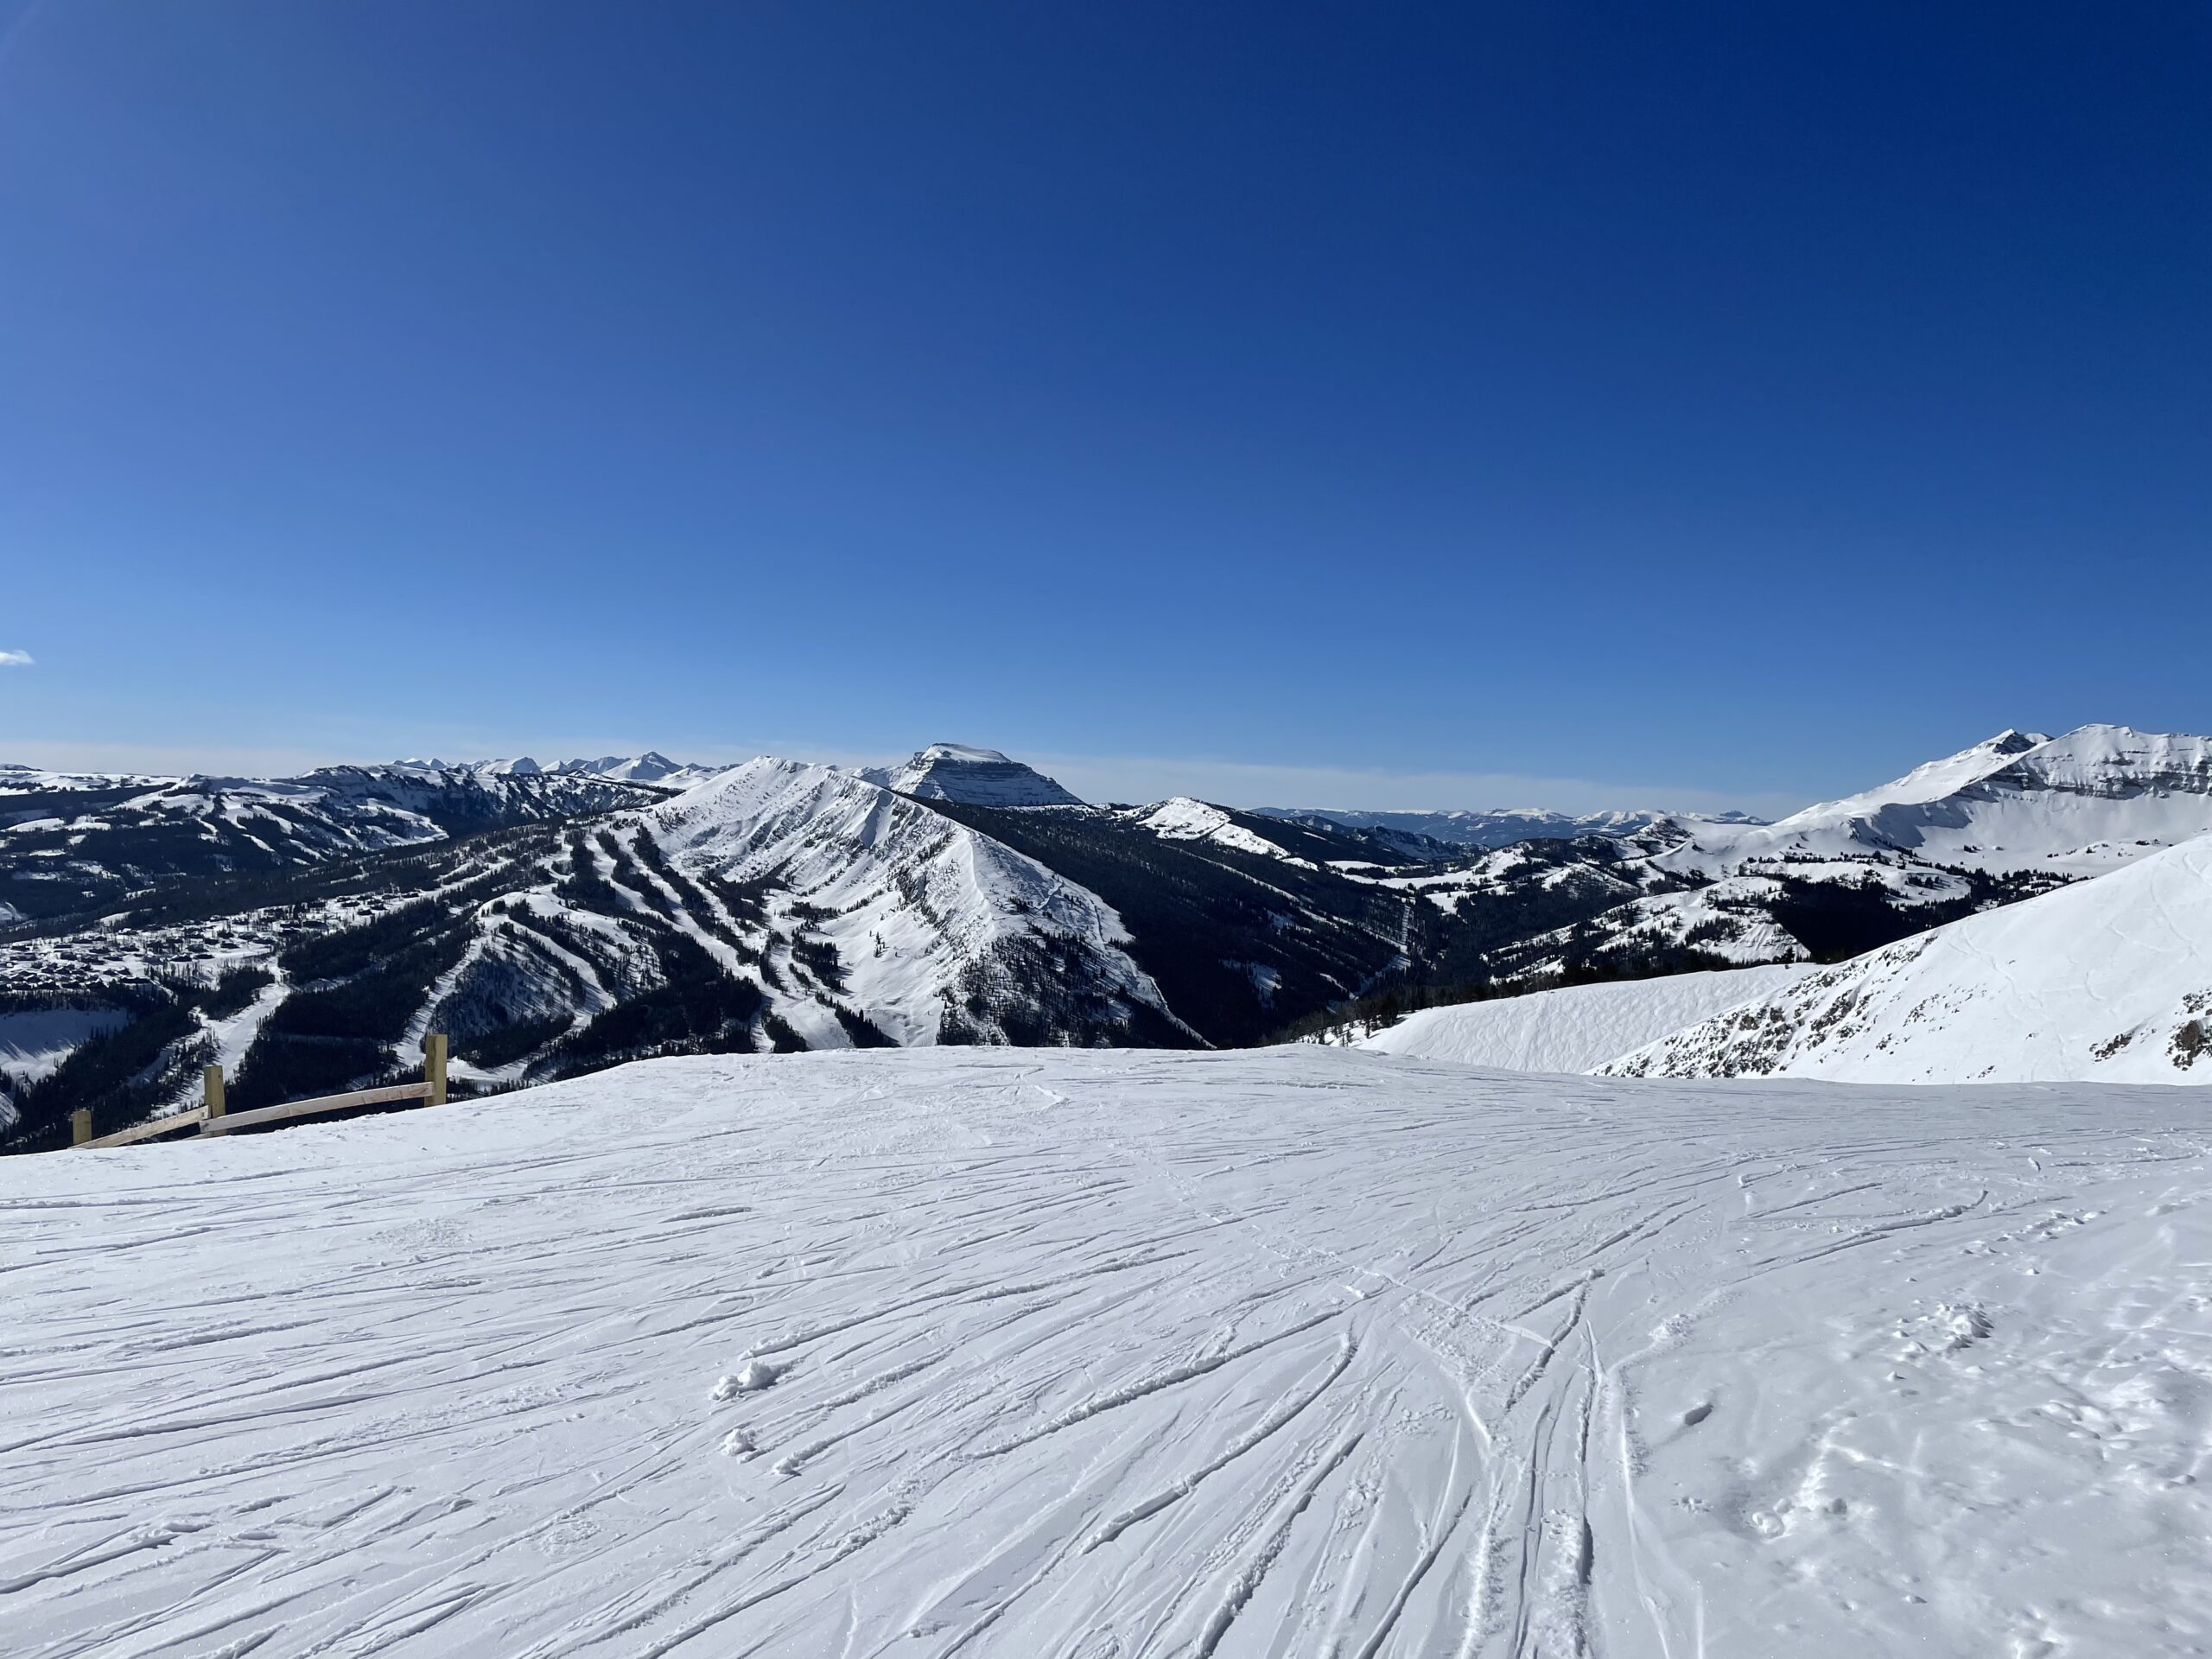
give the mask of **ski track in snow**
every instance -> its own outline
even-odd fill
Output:
[[[662,1060],[482,1103],[225,1141],[10,1160],[0,1167],[0,1630],[10,1656],[329,1655],[1338,1656],[2183,1655],[2212,1645],[2212,1322],[2206,1287],[2212,1095],[2164,1087],[1885,1088],[1530,1077],[1304,1046],[1225,1055],[958,1050]]]

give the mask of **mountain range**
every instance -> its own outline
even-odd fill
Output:
[[[652,1054],[929,1044],[1240,1046],[1372,1015],[1376,999],[1463,996],[1769,963],[1837,963],[2133,865],[2212,827],[2212,740],[2095,725],[2054,738],[2008,731],[1879,787],[1778,821],[1628,813],[1599,824],[1549,814],[1538,833],[1484,847],[1477,816],[1246,810],[1189,799],[1098,807],[998,751],[934,743],[899,767],[860,772],[766,758],[726,768],[690,767],[662,755],[333,767],[283,780],[0,772],[0,1055],[10,1021],[72,1011],[79,1041],[8,1081],[16,1141],[51,1140],[70,1106],[92,1103],[108,1128],[182,1099],[198,1064],[224,1063],[239,1106],[353,1085],[404,1070],[424,1031],[450,1033],[461,1089],[511,1088]],[[1452,838],[1411,825],[1450,818]]]

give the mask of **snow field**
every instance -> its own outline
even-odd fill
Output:
[[[2211,1317],[2200,1267],[2212,1246],[2211,1095],[2081,1085],[1942,1090],[1520,1077],[1311,1046],[1224,1054],[955,1050],[659,1060],[486,1103],[232,1140],[15,1160],[0,1166],[9,1296],[0,1343],[0,1624],[16,1655],[2181,1655],[2212,1644]]]
[[[1558,1073],[1583,1072],[1700,1021],[1777,992],[1815,970],[1802,964],[1783,964],[1566,987],[1491,1001],[1421,1010],[1356,1045],[1371,1052],[1516,1071]]]

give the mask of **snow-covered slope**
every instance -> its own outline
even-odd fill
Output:
[[[835,769],[762,758],[674,793],[650,791],[653,806],[428,839],[372,867],[334,860],[245,880],[226,908],[175,882],[79,933],[47,929],[0,942],[0,991],[16,1006],[130,1007],[154,1023],[132,1027],[128,1065],[99,1064],[89,1027],[73,1039],[86,1064],[72,1071],[59,1052],[41,1064],[56,1082],[15,1096],[21,1121],[0,1139],[47,1145],[82,1104],[105,1133],[178,1105],[196,1089],[202,1039],[221,1044],[237,1109],[362,1086],[415,1065],[425,1032],[449,1035],[456,1085],[492,1088],[565,1077],[626,1059],[664,1054],[944,1043],[1198,1045],[1208,1039],[1170,1008],[1109,904],[1021,853],[920,803]],[[237,992],[252,1008],[216,1033],[170,988],[241,969],[273,977]],[[481,779],[482,790],[585,785],[635,801],[632,787],[604,778],[515,774]]]
[[[654,750],[638,754],[579,758],[544,764],[529,756],[458,763],[458,768],[486,776],[593,776],[633,783],[668,785],[679,787],[711,775],[719,768],[675,761]],[[448,763],[434,760],[428,761],[404,760],[398,765],[443,770]]]
[[[926,799],[941,799],[978,806],[1020,808],[1081,804],[1079,798],[1051,779],[997,751],[948,743],[934,743],[919,751],[900,767],[862,769],[859,776],[897,791]]]
[[[2212,1625],[2211,1307],[2212,1095],[2157,1089],[1919,1090],[1539,1079],[1307,1047],[1234,1056],[963,1051],[664,1060],[492,1101],[265,1136],[0,1161],[11,1274],[1,1360],[0,1629],[22,1659],[387,1655],[395,1659],[1149,1656],[1732,1659],[2201,1655]]]
[[[1732,874],[1764,860],[1894,854],[1927,863],[1991,871],[2049,870],[2073,875],[2101,874],[2159,849],[2212,830],[2212,737],[2142,733],[2123,726],[2087,725],[2056,738],[2010,730],[1874,790],[1811,807],[1766,827],[1686,826],[1691,845],[1669,861],[1675,868]]]
[[[99,910],[137,893],[249,872],[272,872],[428,844],[505,825],[556,820],[659,800],[668,790],[585,774],[497,773],[404,763],[387,766],[327,767],[289,779],[73,776],[0,768],[0,899],[27,916],[41,918]]]
[[[1208,842],[1231,850],[1279,859],[1292,859],[1296,856],[1282,847],[1241,824],[1226,810],[1187,798],[1177,798],[1135,810],[1138,821],[1164,841]]]
[[[1377,1052],[1508,1070],[1553,1073],[1583,1073],[1669,1033],[1780,990],[1815,970],[1807,966],[1777,965],[1558,988],[1517,996],[1416,1011],[1396,1025],[1363,1039],[1357,1046]]]
[[[1043,1008],[1081,1007],[1062,1035],[1102,1025],[1130,1035],[1147,1017],[1171,1024],[1157,988],[1122,949],[1128,935],[1104,901],[1030,859],[889,790],[832,768],[762,758],[703,781],[640,820],[678,869],[709,872],[740,886],[771,876],[779,890],[771,914],[796,918],[836,951],[849,995],[885,1033],[903,1044],[936,1042],[951,1024],[964,1040],[1016,1040]],[[804,1033],[804,1008],[786,1011]]]
[[[16,1008],[0,1013],[0,1094],[7,1085],[34,1082],[50,1075],[65,1056],[91,1036],[124,1024],[125,1017],[119,1010],[59,1007]]]
[[[1631,1075],[1815,1077],[1883,1083],[2075,1080],[2212,1083],[2212,836],[2147,857],[2116,873],[1997,911],[1975,915],[1809,976],[1759,1001],[1715,1017],[1616,1060],[1607,1070]]]
[[[1609,968],[1836,958],[2126,864],[2212,829],[2212,738],[2145,734],[2118,726],[2086,726],[2059,738],[2009,731],[1872,790],[1807,809],[1772,824],[1681,817],[1621,825],[1576,842],[1525,841],[1498,854],[1376,878],[1415,892],[1465,921],[1508,905],[1534,917],[1552,899],[1574,899],[1558,926],[1518,930],[1486,965],[1494,976],[1540,977],[1582,961]],[[1611,908],[1588,908],[1611,888]]]
[[[1643,810],[1611,810],[1577,815],[1544,809],[1527,808],[1481,810],[1376,810],[1359,809],[1262,807],[1254,810],[1261,815],[1297,820],[1317,817],[1352,828],[1392,830],[1452,845],[1490,849],[1534,839],[1569,840],[1593,835],[1629,835],[1662,821],[1723,825],[1756,824],[1763,821],[1738,812],[1711,816]]]

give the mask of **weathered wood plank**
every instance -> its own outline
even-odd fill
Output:
[[[175,1116],[153,1120],[82,1142],[88,1148],[124,1145],[181,1128],[199,1125],[207,1117],[204,1105]]]
[[[417,1082],[283,1103],[242,1112],[232,1111],[202,1123],[201,1135],[219,1135],[233,1128],[340,1110],[354,1107],[430,1097],[431,1084]]]
[[[431,1106],[443,1105],[447,1099],[448,1040],[444,1033],[433,1033],[425,1037],[425,1080],[430,1086],[428,1101]]]

